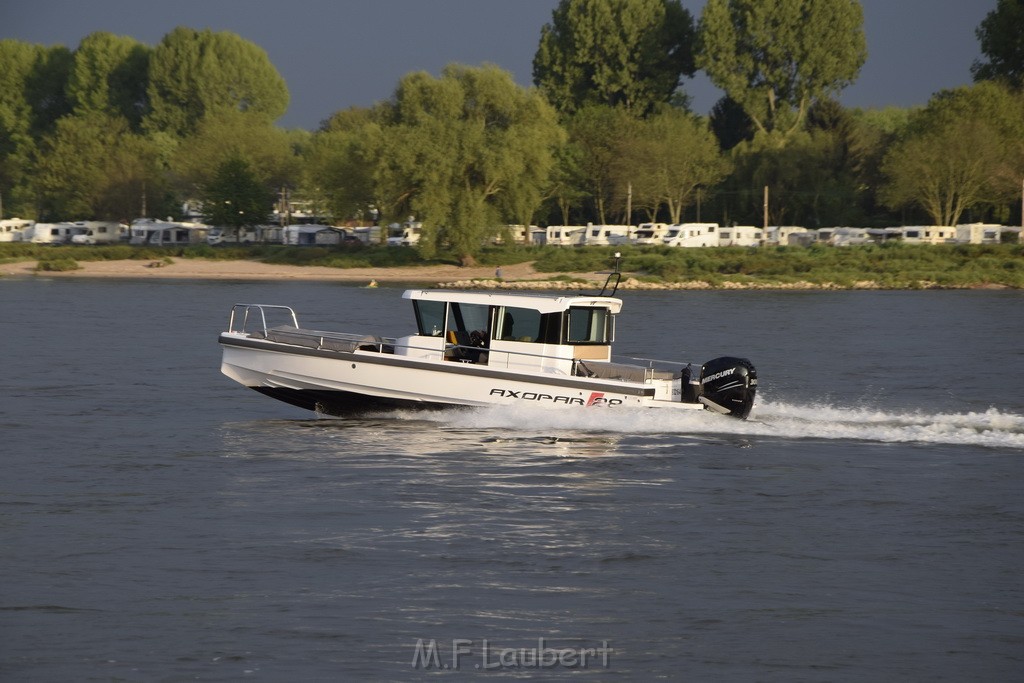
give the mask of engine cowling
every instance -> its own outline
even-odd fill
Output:
[[[757,375],[753,364],[747,359],[732,357],[719,357],[707,362],[702,366],[699,381],[699,394],[696,399],[710,410],[742,419],[746,418],[752,409],[757,387]]]

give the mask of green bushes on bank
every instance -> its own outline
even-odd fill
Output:
[[[63,272],[76,270],[82,267],[73,259],[64,257],[38,261],[36,268],[37,271],[48,272]]]
[[[711,282],[751,280],[764,283],[805,282],[846,286],[862,281],[873,281],[882,287],[895,288],[913,287],[924,281],[951,288],[985,284],[1024,287],[1024,244],[982,245],[921,245],[889,243],[843,247],[816,245],[808,247],[726,247],[689,249],[666,247],[590,247],[583,249],[547,249],[536,259],[535,268],[542,272],[563,272],[607,270],[614,264],[614,252],[622,253],[621,269],[649,280],[668,282],[698,280]]]

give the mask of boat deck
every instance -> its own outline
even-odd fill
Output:
[[[368,335],[312,330],[284,325],[250,333],[251,337],[308,348],[345,352],[351,352],[357,350],[375,351],[385,353],[394,353],[394,340],[374,335]]]

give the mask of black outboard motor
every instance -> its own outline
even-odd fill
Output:
[[[753,406],[757,385],[756,371],[752,363],[747,359],[731,357],[720,357],[707,362],[702,366],[699,382],[699,394],[696,398],[710,410],[742,419],[747,418]],[[686,397],[686,386],[683,391]],[[684,377],[684,383],[689,378]]]

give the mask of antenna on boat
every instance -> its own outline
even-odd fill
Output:
[[[608,276],[598,296],[614,296],[616,292],[621,279],[620,265],[621,261],[621,252],[614,252],[615,260],[614,269]],[[611,284],[611,291],[607,290]],[[612,282],[613,278],[615,279],[613,285]]]

